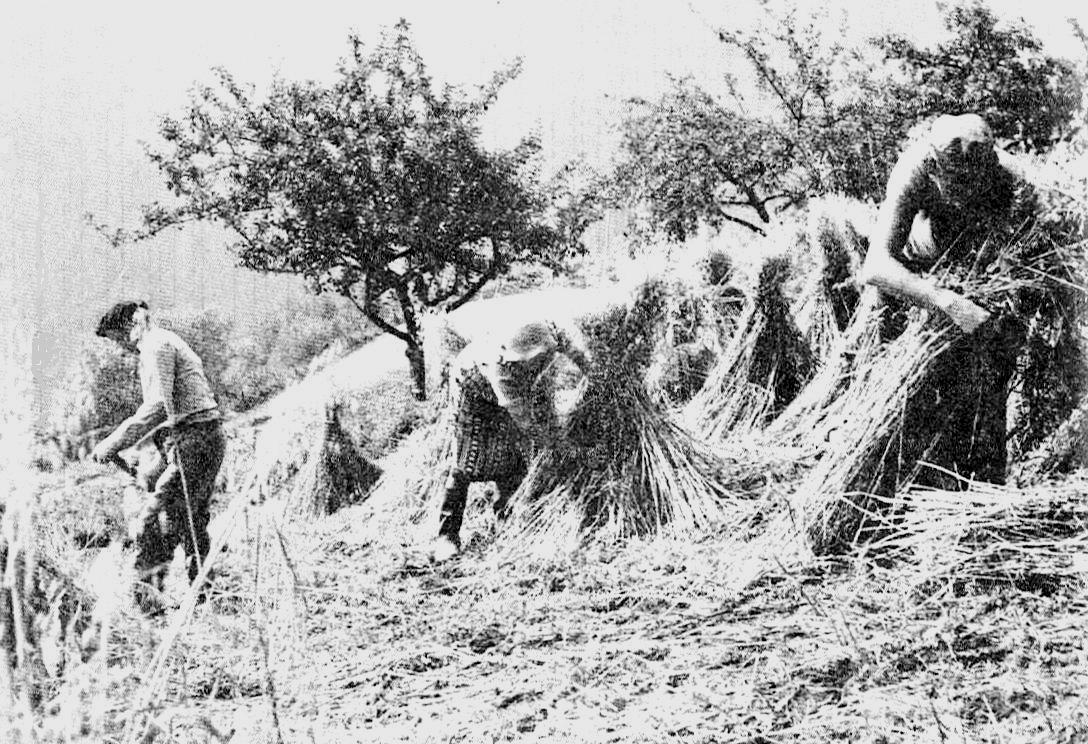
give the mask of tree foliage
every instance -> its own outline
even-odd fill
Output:
[[[790,142],[770,123],[754,120],[730,110],[688,80],[672,80],[672,89],[655,103],[640,99],[634,101],[638,112],[624,122],[623,145],[625,157],[616,171],[621,189],[645,206],[646,223],[672,239],[682,240],[704,223],[717,230],[728,221],[759,232],[763,231],[755,221],[770,222],[769,208],[776,201],[792,204],[805,193],[804,185],[792,169],[774,167],[789,160]],[[739,216],[736,207],[748,208],[756,214]]]
[[[835,192],[863,200],[880,198],[902,142],[912,126],[934,114],[976,111],[991,120],[998,136],[1023,149],[1042,149],[1065,132],[1079,102],[1080,88],[1073,66],[1045,54],[1038,40],[1021,23],[1005,27],[981,5],[956,6],[944,12],[949,38],[930,48],[922,48],[899,36],[889,36],[848,47],[821,17],[790,4],[779,10],[768,1],[761,21],[752,30],[721,28],[717,33],[730,59],[741,62],[754,81],[755,93],[743,94],[737,82],[740,70],[725,70],[723,94],[713,95],[690,80],[676,78],[658,101],[633,100],[634,111],[623,123],[622,155],[615,174],[616,193],[623,202],[640,205],[648,218],[637,232],[683,241],[702,225],[717,229],[729,221],[761,233],[777,212],[800,205],[810,196]]]
[[[986,5],[976,2],[946,9],[944,20],[949,39],[930,48],[920,48],[898,34],[875,40],[889,60],[900,65],[907,75],[896,94],[905,116],[920,118],[945,113],[978,113],[986,119],[998,137],[1010,141],[1021,150],[1043,152],[1068,133],[1081,97],[1081,82],[1072,63],[1046,55],[1040,40],[1023,23],[1004,26]]]
[[[579,249],[580,221],[577,208],[557,203],[538,177],[538,140],[528,136],[510,151],[488,152],[479,143],[479,120],[506,82],[518,74],[518,64],[503,69],[471,96],[458,86],[434,86],[402,20],[371,52],[355,37],[331,84],[275,80],[264,99],[220,68],[217,85],[197,88],[183,117],[164,119],[159,129],[166,147],[148,153],[177,200],[146,206],[140,231],[112,233],[114,241],[141,239],[189,221],[210,220],[225,224],[237,238],[232,247],[246,268],[302,275],[316,291],[334,291],[351,299],[374,325],[404,341],[419,396],[424,395],[424,371],[419,316],[426,308],[453,308],[471,299],[486,283],[522,260],[557,266],[566,251]]]

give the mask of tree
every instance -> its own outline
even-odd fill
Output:
[[[645,204],[650,232],[660,232],[672,239],[683,240],[704,223],[717,230],[727,221],[763,234],[760,224],[772,221],[769,210],[774,201],[791,205],[804,196],[804,185],[790,167],[775,167],[788,162],[790,144],[773,125],[732,112],[688,80],[672,80],[672,88],[656,104],[639,98],[633,101],[638,113],[624,121],[621,146],[625,157],[617,167],[616,178],[620,188],[633,201]],[[748,208],[755,214],[742,216],[737,213],[737,208]]]
[[[752,30],[720,29],[716,34],[733,59],[742,60],[755,84],[755,94],[743,95],[732,70],[725,70],[725,94],[715,97],[688,80],[673,80],[671,89],[656,101],[633,100],[635,112],[624,121],[621,158],[614,175],[617,199],[644,206],[650,219],[640,231],[682,241],[702,224],[715,229],[730,221],[762,234],[775,213],[801,205],[809,196],[835,192],[863,200],[880,199],[900,147],[913,124],[939,113],[981,112],[994,123],[997,134],[1025,148],[1042,148],[1066,130],[1081,92],[1072,66],[1043,54],[1039,41],[1021,24],[1004,28],[981,6],[958,6],[944,12],[951,39],[925,50],[900,37],[890,36],[850,47],[828,32],[821,16],[805,14],[790,4],[779,12],[768,1],[762,21]]]
[[[408,23],[403,20],[368,54],[358,38],[350,37],[351,55],[340,63],[333,83],[273,81],[266,99],[258,100],[251,86],[243,88],[226,70],[217,69],[218,85],[196,89],[184,117],[163,119],[159,130],[166,147],[147,154],[165,177],[175,202],[145,205],[139,230],[109,232],[114,243],[143,239],[192,221],[219,221],[237,237],[232,248],[246,268],[302,275],[316,292],[335,291],[350,299],[372,323],[405,343],[417,396],[426,396],[420,316],[428,308],[454,309],[474,297],[485,284],[521,260],[557,267],[567,251],[579,250],[584,220],[578,208],[557,204],[538,177],[538,140],[527,136],[511,151],[487,152],[479,143],[479,120],[503,85],[518,74],[518,63],[500,71],[473,96],[452,85],[437,90],[411,40]]]
[[[870,73],[872,63],[862,53],[826,38],[816,16],[804,16],[793,7],[778,15],[768,7],[760,24],[752,31],[720,29],[717,36],[735,59],[744,60],[755,83],[755,92],[744,96],[732,71],[725,71],[725,95],[715,97],[688,80],[672,80],[671,89],[656,101],[634,100],[635,113],[623,122],[622,156],[614,177],[620,199],[644,205],[651,217],[650,228],[639,230],[682,241],[702,224],[717,229],[728,221],[762,234],[777,212],[802,204],[810,195],[834,191],[861,197],[871,192],[889,166],[885,161],[888,144],[902,134],[878,102],[883,94]]]
[[[1068,133],[1081,100],[1081,78],[1072,64],[1045,54],[1041,43],[1022,22],[1004,26],[985,5],[975,2],[945,9],[944,24],[951,37],[930,49],[919,48],[902,36],[891,35],[874,40],[890,62],[900,64],[908,79],[898,85],[897,97],[904,109],[904,115],[919,119],[943,113],[979,113],[990,123],[997,137],[1008,140],[1018,149],[1042,153]]]

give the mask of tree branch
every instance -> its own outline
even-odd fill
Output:
[[[762,236],[766,236],[766,231],[760,227],[746,220],[734,216],[727,213],[723,210],[720,210],[721,217],[726,220],[743,226]]]
[[[780,193],[757,200],[760,205],[765,205],[772,201],[780,199],[794,200],[796,195],[789,193]],[[719,205],[745,207],[752,207],[754,203],[749,199],[743,200],[719,200]]]
[[[803,114],[795,108],[791,98],[783,87],[776,70],[764,62],[754,48],[751,42],[742,44],[746,55],[761,76],[789,113],[797,126],[803,121]]]
[[[760,203],[765,205],[773,200],[780,199],[789,199],[791,200],[795,198],[795,194],[785,193],[779,193],[763,198]]]
[[[455,310],[467,303],[470,300],[490,281],[494,278],[496,271],[496,262],[492,260],[491,265],[487,271],[474,283],[470,286],[462,296],[455,301],[447,305],[446,310],[448,312]]]
[[[752,186],[746,184],[741,186],[741,189],[748,198],[750,206],[757,212],[762,222],[766,223],[770,223],[770,216],[766,208],[764,201],[760,201]]]
[[[377,326],[384,332],[394,336],[403,341],[407,342],[410,339],[407,333],[397,328],[384,319],[374,310],[360,304],[350,291],[343,293],[361,313]]]

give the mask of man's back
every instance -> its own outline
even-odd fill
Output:
[[[140,377],[145,403],[151,400],[162,400],[169,414],[176,417],[179,421],[194,414],[217,409],[217,405],[200,359],[187,343],[174,332],[152,325],[140,341]]]

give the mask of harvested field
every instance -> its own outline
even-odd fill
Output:
[[[892,565],[863,556],[791,567],[760,555],[772,566],[747,575],[753,555],[731,538],[603,540],[549,557],[495,549],[489,508],[478,498],[469,511],[469,548],[458,560],[436,567],[412,549],[397,551],[372,536],[359,519],[362,507],[351,507],[299,531],[297,524],[271,536],[268,515],[250,508],[238,545],[220,559],[219,591],[210,603],[197,607],[155,672],[163,685],[149,702],[160,741],[274,741],[275,719],[285,741],[439,742],[508,740],[573,742],[928,741],[1081,741],[1088,732],[1088,714],[1082,694],[1087,669],[1081,617],[1088,604],[1076,551],[1048,588],[948,573],[952,561],[979,549],[953,529],[924,530],[936,520],[922,519]],[[112,665],[127,680],[109,696],[137,692],[149,671],[144,654],[173,635],[166,628],[133,626],[131,619],[113,639]],[[958,514],[970,514],[977,503],[1014,525],[1019,513],[991,492],[959,502]],[[129,706],[116,704],[99,722],[103,741],[120,740]],[[271,545],[280,541],[293,560],[291,581],[278,574]],[[1071,486],[1061,500],[1088,499],[1088,492]],[[946,551],[942,570],[932,570],[933,549]],[[1020,552],[1016,570],[1043,553]],[[940,498],[920,514],[936,517]],[[1086,534],[1078,526],[1080,552]]]
[[[204,604],[174,575],[165,617],[142,618],[117,590],[90,623],[98,642],[35,681],[43,704],[15,719],[25,741],[184,742],[565,742],[1088,741],[1088,667],[1081,617],[1088,608],[1088,474],[1078,468],[1082,411],[1068,415],[1067,448],[1050,440],[1016,487],[966,483],[960,492],[903,487],[887,500],[868,492],[875,452],[896,425],[893,415],[948,334],[919,313],[896,343],[877,344],[875,306],[863,292],[850,323],[840,329],[824,283],[808,306],[822,322],[789,330],[816,355],[798,390],[775,404],[772,357],[758,360],[758,337],[784,310],[747,301],[720,347],[703,389],[680,408],[643,385],[669,336],[658,284],[647,283],[633,301],[628,287],[600,294],[581,316],[564,300],[598,358],[612,361],[589,376],[564,413],[586,437],[574,443],[596,461],[547,450],[538,456],[511,523],[495,524],[490,485],[472,487],[459,557],[437,564],[427,555],[451,442],[447,407],[414,408],[390,391],[408,389],[400,347],[380,341],[332,366],[253,414],[230,422],[234,460],[214,507],[214,591]],[[125,478],[88,463],[39,476],[38,523],[51,525],[39,550],[86,591],[106,596],[93,579],[107,569],[127,583],[116,500]],[[373,490],[359,492],[352,469],[337,470],[322,458],[349,448],[383,471]],[[474,334],[468,320],[433,343],[451,355]],[[503,316],[539,297],[502,299]],[[115,537],[108,547],[76,538],[83,533]],[[321,507],[303,520],[290,505]],[[14,676],[8,687],[20,701],[24,683]],[[824,538],[840,555],[819,558]],[[488,300],[470,309],[486,318]],[[1010,288],[983,284],[996,297]]]

